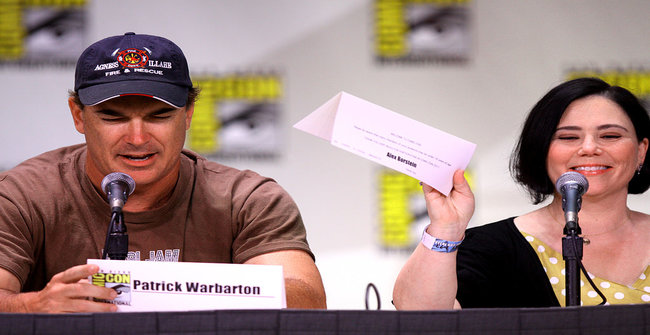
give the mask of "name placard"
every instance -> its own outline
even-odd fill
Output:
[[[118,305],[118,311],[126,312],[137,311],[177,311],[227,309],[275,309],[286,308],[286,298],[282,265],[261,265],[179,262],[155,262],[89,259],[86,263],[99,265],[100,271],[87,279],[95,285],[111,288],[118,292],[117,298],[109,302]]]

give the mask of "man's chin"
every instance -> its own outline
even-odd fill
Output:
[[[149,173],[144,173],[140,171],[132,171],[127,170],[123,171],[119,171],[125,173],[133,178],[136,184],[136,187],[141,186],[141,187],[153,183],[155,180],[154,176],[153,176]]]

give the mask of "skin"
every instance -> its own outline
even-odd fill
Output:
[[[128,211],[141,211],[155,208],[157,204],[164,202],[174,188],[180,169],[180,153],[184,145],[185,132],[189,129],[193,112],[193,105],[177,109],[158,100],[137,96],[127,96],[110,100],[95,106],[86,106],[83,111],[71,101],[69,103],[76,130],[85,135],[88,150],[86,168],[87,173],[96,188],[100,189],[101,180],[106,174],[116,171],[120,171],[132,176],[138,186],[123,208]]]
[[[547,169],[550,179],[555,180],[566,171],[576,171],[586,176],[589,182],[588,192],[583,196],[579,222],[585,236],[592,235],[590,244],[584,248],[583,263],[588,270],[596,276],[627,285],[634,283],[650,262],[650,216],[627,208],[627,186],[639,165],[643,163],[648,147],[648,138],[637,140],[632,122],[620,107],[602,96],[589,96],[575,101],[568,106],[559,123],[549,148],[547,159]],[[399,274],[393,292],[394,303],[397,309],[448,309],[461,307],[455,299],[457,288],[456,265],[456,253],[435,253],[419,244]],[[431,222],[426,231],[433,236],[452,241],[460,241],[474,210],[474,197],[462,175],[458,170],[454,176],[454,187],[448,198],[426,185],[422,185]],[[561,196],[556,195],[549,205],[516,218],[515,223],[520,230],[529,233],[560,252],[564,218],[561,206]]]
[[[124,207],[125,211],[135,212],[156,209],[170,197],[179,176],[181,151],[183,147],[186,133],[190,126],[194,106],[190,105],[180,108],[175,108],[161,101],[141,96],[126,96],[109,100],[95,106],[86,106],[81,110],[71,98],[68,102],[76,130],[85,135],[87,148],[86,172],[94,186],[99,190],[101,181],[106,174],[116,171],[127,173],[135,180],[137,187]],[[4,269],[0,269],[0,311],[9,312],[38,313],[87,312],[110,312],[116,310],[116,305],[94,301],[90,298],[109,300],[115,298],[116,291],[88,283],[87,278],[100,269],[95,265],[85,264],[73,267],[55,275],[43,290],[36,292],[20,293],[21,285],[17,277]],[[286,250],[259,255],[250,259],[245,264],[283,265],[288,308],[326,308],[326,298],[320,274],[312,259],[306,252],[299,250]]]
[[[457,251],[449,253],[435,252],[418,243],[417,247],[407,261],[397,277],[393,293],[393,303],[398,310],[416,310],[461,308],[459,304],[455,299],[457,289],[456,262]],[[450,241],[461,241],[468,223],[473,214],[475,202],[474,196],[464,175],[464,171],[458,169],[453,176],[453,187],[448,197],[426,184],[422,185],[424,195],[431,223],[427,228],[427,232],[434,237]]]
[[[647,242],[650,238],[650,217],[646,214],[630,210],[627,206],[627,186],[639,165],[643,163],[648,149],[648,139],[637,139],[634,126],[621,108],[612,101],[601,96],[589,96],[575,101],[569,105],[560,121],[549,148],[547,167],[551,180],[555,180],[565,171],[575,171],[584,175],[589,183],[589,189],[582,199],[582,208],[579,214],[579,223],[585,236],[592,242],[584,248],[583,263],[592,274],[618,283],[632,285],[650,262],[650,249]],[[514,220],[519,229],[535,236],[558,252],[562,250],[561,242],[564,218],[561,206],[561,196],[557,195],[549,205]],[[557,224],[540,224],[540,222],[556,222]]]
[[[547,159],[547,170],[551,180],[557,180],[564,172],[575,171],[584,175],[589,180],[589,189],[585,197],[589,199],[597,199],[614,195],[618,198],[627,198],[627,186],[639,165],[643,163],[648,147],[648,139],[637,140],[634,126],[623,110],[614,102],[601,96],[591,96],[576,100],[568,106],[559,123],[555,134],[550,144]]]

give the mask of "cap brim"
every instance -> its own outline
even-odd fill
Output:
[[[128,80],[95,85],[88,87],[78,89],[78,94],[81,101],[84,105],[93,106],[111,99],[126,95],[139,95],[148,96],[166,103],[176,108],[182,107],[186,105],[188,96],[189,88],[168,83],[145,80]]]

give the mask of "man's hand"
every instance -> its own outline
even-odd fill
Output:
[[[87,278],[98,271],[99,267],[93,264],[86,264],[73,267],[55,275],[42,291],[34,292],[20,293],[20,283],[14,275],[4,269],[0,269],[0,311],[9,312],[32,313],[112,312],[117,311],[117,306],[113,304],[95,301],[92,299],[112,300],[117,296],[117,292],[109,288],[101,287],[89,283]]]

